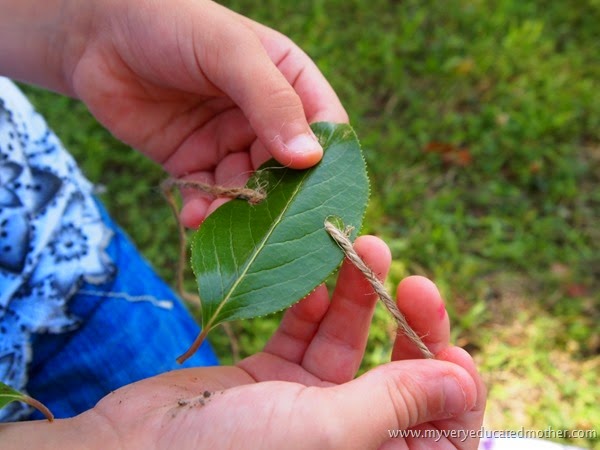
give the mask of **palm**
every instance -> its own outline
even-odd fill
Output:
[[[406,428],[416,423],[419,429],[458,430],[479,428],[482,419],[484,398],[480,381],[477,404],[471,411],[446,420],[429,421],[420,419],[425,412],[443,416],[439,396],[433,396],[419,406],[410,401],[410,392],[401,393],[400,398],[408,401],[404,406],[390,399],[391,392],[405,390],[406,386],[389,384],[389,372],[417,374],[417,378],[427,377],[432,366],[444,369],[433,373],[436,378],[451,364],[444,361],[414,361],[414,348],[399,337],[394,348],[394,360],[407,360],[379,367],[353,380],[362,358],[375,301],[371,288],[355,268],[346,263],[341,270],[337,287],[330,302],[326,287],[322,286],[286,313],[278,330],[262,352],[245,359],[235,366],[189,369],[172,372],[128,386],[105,398],[93,411],[110,419],[122,437],[134,429],[140,435],[125,439],[147,438],[147,445],[183,448],[202,446],[209,448],[292,448],[300,442],[302,448],[348,448],[347,438],[353,448],[370,448],[374,446],[410,448],[417,440],[389,439],[387,429]],[[445,315],[435,325],[427,324],[427,345],[444,359],[475,370],[468,356],[448,346],[448,321]],[[440,296],[422,279],[413,279],[403,285],[399,296],[419,301],[418,310],[406,315],[439,310]],[[357,250],[376,273],[385,274],[389,265],[389,252],[381,241],[368,237],[357,240]],[[431,441],[427,448],[448,447],[448,439]],[[143,432],[133,427],[129,420],[138,421],[143,416]],[[450,442],[458,448],[469,448],[471,442]]]

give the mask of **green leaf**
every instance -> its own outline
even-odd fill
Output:
[[[357,138],[351,127],[345,124],[317,123],[312,128],[324,148],[324,156],[320,163],[308,170],[292,170],[271,161],[261,168],[248,183],[248,187],[266,189],[267,199],[254,206],[243,200],[231,200],[209,216],[192,238],[192,266],[199,286],[204,334],[219,323],[230,320],[256,317],[283,309],[300,300],[328,277],[341,263],[344,255],[324,229],[324,221],[333,215],[354,228],[350,239],[354,239],[361,226],[369,195],[369,186],[366,167]]]
[[[38,401],[27,395],[19,392],[4,383],[0,382],[0,409],[4,407],[8,404],[14,401],[20,401],[25,403],[37,409],[50,421],[52,421],[54,417],[48,408]]]

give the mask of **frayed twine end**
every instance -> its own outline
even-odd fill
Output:
[[[161,183],[161,190],[164,192],[170,191],[171,188],[176,187],[183,189],[193,189],[210,194],[216,197],[224,197],[242,199],[253,205],[259,204],[266,199],[266,192],[264,188],[252,189],[244,187],[239,188],[214,185],[197,181],[187,180],[181,180],[173,178],[168,178]]]

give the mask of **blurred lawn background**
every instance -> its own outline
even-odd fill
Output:
[[[374,190],[364,232],[378,234],[390,244],[395,259],[389,283],[390,290],[409,273],[430,276],[442,289],[453,323],[453,340],[474,354],[490,390],[485,426],[494,429],[600,429],[600,338],[599,333],[600,239],[600,1],[449,0],[445,1],[317,0],[302,2],[286,0],[229,0],[222,3],[289,36],[313,58],[338,93],[363,144]],[[157,187],[164,176],[160,169],[116,141],[95,122],[81,103],[28,87],[29,96],[80,162],[88,178],[107,189],[101,196],[113,214],[163,276],[174,284],[178,247],[175,222]],[[232,324],[243,357],[260,349],[278,323],[279,315]],[[384,310],[378,309],[362,371],[388,360],[394,327]],[[231,361],[230,340],[221,328],[210,339],[224,362]],[[576,445],[598,449],[600,438],[569,441]]]

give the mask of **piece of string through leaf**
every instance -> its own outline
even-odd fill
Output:
[[[344,232],[327,219],[324,224],[326,230],[341,249],[349,261],[362,272],[373,288],[375,292],[393,317],[399,330],[418,348],[425,358],[434,358],[434,356],[414,330],[410,326],[405,317],[399,309],[395,302],[385,288],[382,282],[378,279],[376,275],[365,263],[356,252],[353,247],[352,243],[348,237],[351,227]]]

